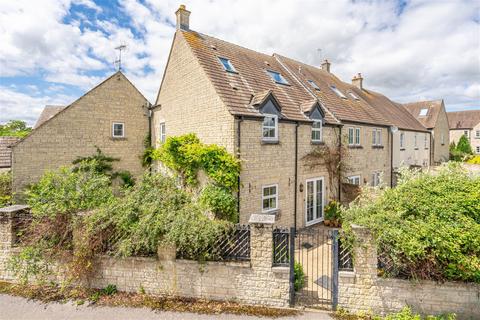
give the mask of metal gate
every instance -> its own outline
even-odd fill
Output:
[[[297,230],[293,246],[294,252],[295,267],[298,273],[299,268],[303,271],[304,277],[303,286],[300,280],[296,282],[295,299],[295,304],[311,307],[326,308],[331,308],[335,310],[338,302],[338,231],[320,226],[315,228],[309,228]]]

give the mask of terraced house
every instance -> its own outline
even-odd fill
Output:
[[[403,161],[401,152],[406,150],[406,141],[416,137],[418,144],[423,143],[424,135],[429,147],[430,133],[400,104],[391,101],[382,95],[363,88],[361,74],[354,77],[351,84],[344,83],[330,71],[330,64],[327,60],[319,67],[310,66],[277,54],[267,55],[190,30],[189,25],[190,12],[182,5],[177,11],[177,27],[166,68],[153,111],[152,141],[158,146],[170,135],[174,136],[194,132],[203,142],[217,144],[238,155],[242,162],[239,197],[240,223],[246,223],[252,213],[274,214],[278,225],[303,227],[322,222],[324,206],[330,201],[345,198],[342,183],[378,185],[382,179],[389,186],[392,182],[392,169]],[[424,159],[423,153],[404,159],[412,162],[429,165],[429,151]],[[335,169],[340,160],[345,163],[342,170]],[[402,150],[400,136],[403,140]]]
[[[450,112],[447,114],[450,128],[450,140],[457,143],[462,135],[465,135],[469,141],[472,147],[473,154],[480,154],[480,110],[471,110],[469,111]]]

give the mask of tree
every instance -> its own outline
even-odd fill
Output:
[[[473,153],[472,150],[472,148],[468,139],[465,135],[462,135],[457,145],[456,150],[465,154],[469,154],[469,155]]]
[[[32,130],[32,128],[27,126],[26,122],[21,120],[11,120],[5,124],[1,125],[0,126],[0,136],[11,136],[20,137],[22,138],[28,135]]]

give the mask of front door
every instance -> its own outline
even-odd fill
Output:
[[[320,177],[306,180],[306,226],[307,226],[323,221],[324,199],[324,193],[325,195],[324,186],[324,178]]]

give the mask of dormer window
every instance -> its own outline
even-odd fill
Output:
[[[279,73],[274,71],[268,70],[267,71],[267,72],[276,83],[287,85],[289,84],[287,80]]]
[[[352,97],[352,98],[356,100],[360,100],[358,96],[354,93],[350,91],[350,92],[347,93]]]
[[[426,116],[428,112],[428,109],[421,109],[419,113],[419,116]]]
[[[226,71],[234,73],[238,73],[237,72],[230,60],[226,58],[220,57],[218,57],[218,58]]]
[[[312,142],[317,143],[322,142],[322,122],[320,121],[314,121],[312,125],[312,137],[311,135]]]
[[[310,85],[316,90],[320,91],[320,89],[318,85],[312,80],[308,79],[310,80],[307,80]]]
[[[262,139],[265,141],[278,141],[278,115],[266,114],[263,121],[262,128]]]
[[[347,98],[338,88],[335,87],[337,86],[331,85],[330,87],[333,92],[334,92],[340,97],[344,99],[348,99]]]

